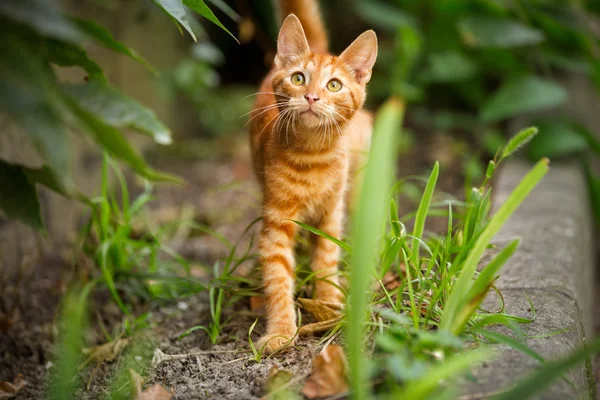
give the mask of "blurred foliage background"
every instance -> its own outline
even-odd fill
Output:
[[[148,180],[178,181],[178,177],[153,170],[142,155],[165,155],[179,159],[209,158],[233,151],[226,138],[242,136],[257,85],[271,65],[278,28],[277,11],[271,0],[94,0],[81,1],[5,0],[0,6],[3,40],[0,46],[0,66],[3,77],[0,90],[3,124],[17,123],[33,151],[23,156],[13,148],[22,146],[19,140],[5,138],[11,129],[3,129],[1,183],[20,196],[3,196],[0,205],[5,212],[39,229],[44,229],[34,187],[38,183],[64,195],[85,200],[87,183],[75,178],[79,164],[68,132],[83,132],[86,139]],[[556,158],[586,153],[585,160],[600,149],[594,132],[564,111],[570,101],[563,83],[565,76],[585,76],[588,83],[600,90],[600,42],[598,38],[599,0],[332,0],[320,1],[334,52],[341,52],[360,32],[374,27],[380,39],[380,54],[369,90],[368,107],[375,110],[390,95],[403,97],[409,103],[401,149],[415,160],[429,157],[437,160],[458,159],[468,183],[484,177],[482,160],[494,154],[507,136],[517,130],[511,124],[535,123],[542,128],[526,153],[534,161],[545,155]],[[140,133],[161,144],[174,143],[160,150],[129,131]],[[597,176],[588,168],[592,192],[600,192]],[[101,159],[99,151],[94,159],[98,171]],[[37,164],[22,161],[37,157]]]

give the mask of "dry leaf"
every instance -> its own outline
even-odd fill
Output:
[[[339,303],[333,303],[310,299],[303,298],[299,298],[298,301],[301,307],[314,317],[318,321],[330,321],[339,318],[342,314],[343,304]]]
[[[342,321],[343,316],[339,316],[338,318],[326,321],[322,321],[301,326],[299,331],[299,335],[303,337],[314,336],[321,333],[325,332],[330,329],[334,327]]]
[[[348,385],[346,379],[347,364],[343,349],[338,345],[332,344],[325,348],[320,354],[313,358],[312,365],[312,371],[302,390],[303,395],[310,399],[326,397],[342,393],[348,391]]]
[[[126,348],[129,343],[129,339],[122,338],[96,347],[83,349],[83,353],[89,356],[87,360],[83,363],[82,367],[88,364],[92,360],[98,363],[106,362],[110,362],[114,361],[119,354]]]
[[[400,277],[395,272],[389,271],[388,271],[383,278],[382,282],[387,291],[392,291],[397,288],[402,285],[401,284]]]
[[[171,400],[175,394],[174,390],[168,391],[160,385],[156,384],[142,391],[142,388],[144,380],[135,370],[131,369],[129,371],[131,376],[132,384],[132,398],[135,400]]]
[[[171,400],[175,394],[175,390],[167,390],[159,384],[155,384],[145,390],[136,397],[134,397],[134,400]]]
[[[4,381],[0,381],[0,399],[7,398],[11,398],[15,397],[18,393],[27,383],[24,378],[23,374],[19,373],[15,378],[12,383]]]

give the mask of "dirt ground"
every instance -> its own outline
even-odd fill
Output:
[[[149,328],[131,338],[131,345],[140,344],[144,347],[146,365],[154,354],[154,365],[144,368],[147,386],[157,383],[176,392],[175,399],[213,398],[218,399],[257,399],[264,395],[267,378],[276,371],[287,371],[292,374],[288,387],[297,393],[311,370],[311,358],[324,347],[318,338],[301,338],[297,346],[283,354],[264,359],[259,363],[249,359],[248,328],[261,315],[259,310],[252,311],[249,299],[243,299],[225,311],[224,319],[230,319],[216,345],[212,345],[206,333],[200,329],[181,339],[177,338],[190,327],[208,322],[209,310],[207,292],[159,306],[154,304],[140,305],[140,311],[149,311]],[[71,274],[63,255],[65,249],[54,249],[35,261],[20,280],[8,283],[0,298],[0,381],[10,381],[22,373],[27,383],[19,392],[15,399],[42,399],[49,374],[52,370],[52,349],[57,333],[56,321],[59,302]],[[259,215],[260,195],[252,175],[245,137],[225,139],[215,144],[215,150],[202,159],[189,158],[191,145],[173,149],[169,154],[158,156],[152,154],[154,166],[182,175],[189,183],[188,187],[158,186],[157,199],[152,205],[152,213],[160,214],[192,205],[197,220],[207,224],[231,240],[236,240],[252,220]],[[109,328],[120,323],[121,315],[106,293],[97,293],[93,296],[90,319],[94,328],[86,337],[86,343],[90,346],[103,344],[105,340],[98,321]],[[80,370],[80,379],[89,386],[78,391],[78,398],[85,399],[107,398],[112,376],[121,363],[118,357],[114,362],[104,363],[95,372],[93,365]],[[443,146],[448,137],[429,139],[443,141],[434,146],[426,141],[420,142],[412,152],[401,157],[398,170],[400,176],[424,174],[441,155],[426,150]],[[188,259],[210,264],[226,255],[223,247],[208,234],[186,238],[179,249]],[[440,190],[460,197],[462,190],[462,175],[458,160],[446,157],[439,186]],[[253,333],[253,340],[257,340],[263,328],[260,321]],[[156,352],[174,357],[157,363]]]

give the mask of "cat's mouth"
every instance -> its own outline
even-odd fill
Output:
[[[319,114],[316,113],[315,110],[312,109],[312,107],[308,107],[308,108],[300,113],[300,115],[312,115],[316,117],[319,117]]]

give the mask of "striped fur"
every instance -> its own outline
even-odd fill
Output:
[[[323,31],[321,23],[312,24],[309,13],[314,1],[283,1],[284,10],[292,9],[305,16],[303,21],[312,36],[313,46],[310,47],[299,19],[293,15],[287,16],[280,31],[274,67],[262,84],[251,116],[250,137],[254,169],[263,190],[263,225],[259,242],[266,310],[267,331],[258,344],[267,354],[290,343],[297,330],[293,296],[295,263],[294,248],[297,226],[292,220],[304,221],[335,237],[342,237],[349,177],[353,176],[368,145],[371,132],[370,116],[361,109],[366,95],[365,90],[377,53],[377,40],[373,31],[365,32],[338,57],[313,51],[327,45],[323,35],[313,33]],[[311,266],[317,278],[314,296],[318,299],[331,302],[343,302],[337,274],[339,248],[328,240],[314,236]],[[327,89],[330,79],[341,81],[342,89],[336,92]],[[290,77],[299,72],[305,77],[305,84],[295,85]],[[307,5],[307,10],[300,9],[300,4]]]

